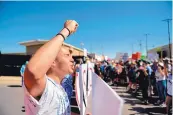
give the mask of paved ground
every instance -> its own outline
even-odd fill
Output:
[[[25,115],[24,110],[22,107],[23,105],[23,93],[22,93],[23,91],[21,87],[20,86],[20,78],[16,78],[6,77],[7,78],[0,77],[0,115]]]
[[[20,86],[20,77],[0,77],[0,115],[25,115],[25,111],[23,107],[23,91],[21,87]],[[147,105],[143,105],[140,100],[141,98],[141,96],[134,97],[130,94],[126,93],[126,88],[124,87],[112,87],[124,100],[125,102],[123,110],[123,115],[164,115],[165,109],[161,107],[157,106],[152,105],[154,104]],[[153,102],[154,98],[150,101]]]
[[[124,100],[125,102],[123,111],[123,115],[165,115],[166,109],[162,107],[154,105],[155,101],[156,103],[157,97],[153,97],[149,102],[151,103],[148,105],[141,104],[143,103],[141,101],[142,97],[140,91],[138,96],[136,96],[136,97],[130,94],[126,93],[126,88],[124,87],[112,87]]]

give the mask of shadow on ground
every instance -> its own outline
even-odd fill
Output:
[[[78,108],[79,107],[71,107],[71,111],[75,113],[80,114],[80,112]]]
[[[147,108],[137,107],[131,107],[133,108],[128,110],[139,112],[135,114],[129,114],[132,115],[165,115],[166,113],[166,108],[158,107]]]
[[[20,85],[9,85],[6,87],[23,87]]]

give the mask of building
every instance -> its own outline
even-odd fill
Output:
[[[37,39],[39,40],[33,40],[29,41],[21,42],[18,44],[25,46],[26,48],[26,54],[24,55],[31,55],[35,53],[40,47],[49,41],[50,40],[43,40]],[[84,54],[83,50],[80,49],[76,47],[66,43],[63,43],[63,47],[70,48],[74,49],[73,50],[73,51],[72,55],[75,56],[84,56]]]
[[[147,54],[148,52],[148,54],[153,53],[153,54],[157,53],[159,55],[159,59],[160,58],[170,57],[169,45],[165,45],[158,47],[148,50]],[[172,44],[170,45],[171,47],[171,53],[172,51]]]

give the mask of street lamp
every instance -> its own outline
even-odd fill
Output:
[[[139,43],[140,51],[142,55],[142,40],[140,40]]]

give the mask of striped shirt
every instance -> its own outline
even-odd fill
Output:
[[[26,111],[26,115],[71,115],[70,105],[69,102],[68,97],[66,93],[61,85],[56,83],[54,80],[46,76],[46,86],[42,95],[39,101],[38,101],[28,93],[27,89],[25,87],[24,90],[25,94],[24,95],[25,105]]]

